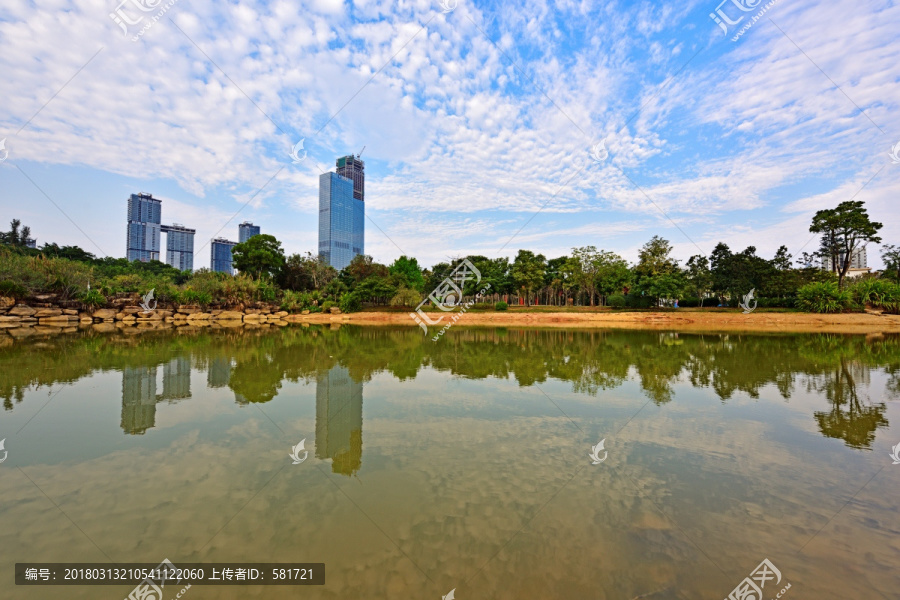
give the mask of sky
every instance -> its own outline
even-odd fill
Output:
[[[0,141],[0,228],[18,217],[41,244],[77,245],[99,256],[125,256],[127,197],[141,191],[162,199],[162,221],[196,228],[194,267],[208,267],[210,238],[237,239],[238,223],[251,221],[280,240],[287,254],[317,251],[318,179],[341,155],[361,153],[366,165],[366,253],[385,264],[406,253],[425,267],[466,254],[514,257],[520,247],[553,258],[590,244],[636,261],[639,248],[655,234],[672,241],[676,258],[709,253],[720,240],[737,252],[752,244],[767,259],[784,243],[795,257],[819,246],[808,228],[814,212],[851,199],[863,201],[886,243],[900,244],[900,86],[900,3],[894,1],[692,0],[677,2],[538,0],[511,2],[460,0],[311,0],[296,2],[173,0],[5,0],[0,8]],[[869,267],[882,266],[878,246],[868,248]]]

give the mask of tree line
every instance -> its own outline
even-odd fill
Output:
[[[324,310],[337,305],[347,312],[374,305],[414,307],[427,298],[466,259],[480,272],[481,281],[468,280],[463,289],[464,296],[472,297],[489,283],[491,295],[482,302],[510,301],[526,305],[650,308],[678,303],[681,307],[733,306],[753,289],[761,307],[793,307],[824,294],[829,300],[827,313],[852,307],[855,298],[844,289],[853,254],[866,244],[882,242],[878,233],[883,224],[871,220],[862,202],[848,201],[814,215],[809,231],[820,235],[820,248],[795,260],[783,244],[771,258],[760,257],[754,245],[737,252],[721,241],[709,255],[696,254],[683,263],[673,257],[672,242],[655,235],[641,247],[634,265],[615,252],[591,245],[576,247],[567,255],[552,258],[521,248],[512,259],[471,255],[423,268],[414,257],[401,256],[389,264],[380,264],[368,255],[356,255],[347,267],[339,271],[311,252],[286,256],[279,241],[273,235],[257,235],[233,247],[233,266],[241,273],[236,277],[203,269],[185,273],[158,261],[129,263],[125,258],[98,258],[78,247],[46,244],[39,250],[24,247],[31,230],[14,219],[10,232],[0,235],[0,242],[22,254],[80,262],[91,267],[87,277],[96,276],[104,296],[153,286],[159,298],[214,303],[244,298],[280,302],[286,310]],[[900,248],[887,244],[881,249],[886,268],[880,277],[900,282]],[[900,301],[900,288],[866,288],[865,294]],[[0,270],[0,279],[16,279],[8,274]]]

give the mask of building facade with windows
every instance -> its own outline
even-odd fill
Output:
[[[239,225],[239,243],[243,243],[252,237],[260,234],[260,227],[254,225],[250,221],[245,221]]]
[[[352,180],[333,172],[321,174],[319,185],[319,254],[322,259],[337,270],[341,270],[348,266],[353,257],[359,254],[364,254],[364,202],[353,197],[354,188]]]
[[[365,178],[364,174],[365,164],[358,156],[349,155],[336,159],[336,173],[353,181],[353,197],[358,200],[364,201],[364,182]]]
[[[847,273],[847,277],[857,277],[871,272],[871,268],[867,266],[867,251],[865,245],[856,249],[851,253],[850,264]],[[846,262],[845,253],[842,251],[836,260],[829,256],[822,257],[821,269],[836,272],[842,270]]]
[[[136,261],[147,262],[151,260],[159,260],[160,256],[161,212],[161,200],[153,198],[151,194],[131,194],[128,200],[127,215],[127,234],[126,257],[128,261]]]
[[[234,274],[232,250],[236,243],[223,238],[217,238],[212,240],[210,247],[211,249],[211,258],[210,267],[212,271],[219,272],[223,272],[232,275]]]
[[[166,233],[166,264],[182,270],[193,271],[194,238],[196,230],[184,226],[179,224],[162,225],[160,230]]]

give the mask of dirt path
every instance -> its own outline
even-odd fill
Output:
[[[867,313],[855,314],[823,315],[800,313],[757,312],[746,314],[739,312],[695,312],[678,310],[661,312],[518,312],[468,312],[458,319],[455,326],[597,328],[717,331],[779,332],[815,332],[872,334],[894,332],[900,333],[900,316]],[[297,322],[320,323],[344,323],[364,325],[393,325],[418,326],[407,313],[360,312],[351,314],[327,315],[320,314],[292,315],[285,320]],[[436,334],[450,319],[445,317],[440,324],[429,328],[429,334]],[[431,318],[436,318],[438,313],[428,313]]]

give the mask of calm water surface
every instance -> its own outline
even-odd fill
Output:
[[[15,562],[325,562],[325,587],[191,587],[187,600],[220,598],[437,599],[454,589],[457,600],[542,598],[610,600],[723,599],[766,557],[782,572],[782,582],[766,584],[763,598],[772,598],[789,583],[785,599],[900,599],[900,465],[892,465],[891,447],[900,443],[900,336],[740,335],[453,328],[436,344],[413,328],[356,328],[347,326],[128,334],[85,333],[0,346],[0,434],[9,456],[0,468],[0,598],[122,599],[132,586],[23,588],[12,585]],[[295,466],[288,453],[303,438],[310,458]],[[603,439],[607,460],[592,465],[590,449]]]

